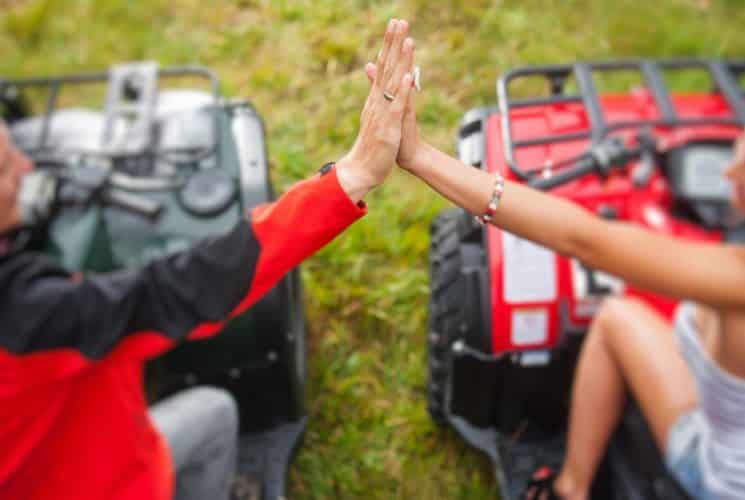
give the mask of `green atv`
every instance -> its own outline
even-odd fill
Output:
[[[7,120],[14,143],[34,160],[37,169],[24,180],[21,200],[32,244],[57,257],[69,270],[104,272],[142,266],[151,259],[185,249],[203,237],[226,232],[252,207],[273,200],[262,119],[248,101],[224,99],[215,75],[203,67],[159,68],[154,62],[116,65],[107,72],[48,78],[0,79],[0,113]],[[305,329],[299,272],[294,270],[249,311],[233,319],[219,335],[208,340],[186,343],[148,366],[147,389],[153,401],[198,383],[224,387],[236,397],[241,411],[241,437],[238,481],[243,485],[243,497],[266,500],[284,498],[288,465],[305,429],[304,394],[306,375]]]

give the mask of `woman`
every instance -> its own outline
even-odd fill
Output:
[[[563,467],[556,478],[535,478],[524,497],[528,499],[587,500],[595,471],[624,408],[627,386],[638,403],[672,472],[695,499],[745,499],[745,247],[685,242],[656,234],[636,226],[603,220],[567,201],[512,182],[495,181],[495,175],[460,163],[419,138],[411,94],[405,118],[397,163],[456,204],[477,215],[489,213],[490,222],[510,232],[554,249],[561,254],[573,255],[592,268],[604,270],[638,286],[671,297],[695,301],[680,306],[673,330],[660,315],[640,301],[619,298],[606,301],[593,321],[578,363],[571,407],[567,450]],[[745,213],[745,138],[738,143],[735,160],[726,173],[733,185],[732,205]],[[374,80],[377,68],[371,63],[365,68],[369,78]],[[596,410],[599,406],[607,409],[600,414]]]

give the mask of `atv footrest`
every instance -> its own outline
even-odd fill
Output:
[[[539,467],[548,466],[556,472],[560,469],[564,453],[565,437],[562,432],[555,435],[529,442],[509,443],[509,439],[504,439],[501,448],[501,454],[505,474],[508,480],[508,491],[502,491],[502,498],[506,500],[518,500],[525,490],[532,475]]]
[[[289,464],[294,453],[299,444],[306,428],[307,418],[304,417],[296,421],[279,425],[267,431],[242,434],[240,440],[238,467],[238,476],[235,490],[237,499],[244,500],[282,500],[286,498],[286,481]]]

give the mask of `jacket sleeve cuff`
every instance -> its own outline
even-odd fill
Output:
[[[353,223],[367,213],[367,208],[363,201],[356,205],[341,188],[335,168],[327,174],[319,176],[297,183],[274,203],[257,207],[251,211],[251,223],[261,249],[254,279],[249,295],[245,302],[252,303],[266,292],[290,270],[331,241]]]

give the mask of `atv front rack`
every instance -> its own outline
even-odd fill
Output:
[[[729,126],[743,126],[745,122],[745,101],[738,80],[745,72],[745,61],[730,61],[695,59],[672,59],[668,60],[630,60],[599,62],[583,62],[574,64],[527,67],[511,70],[497,81],[497,90],[502,129],[505,159],[511,170],[521,179],[529,180],[537,173],[535,169],[527,169],[520,166],[515,158],[517,149],[566,142],[589,140],[592,146],[597,145],[611,133],[623,129],[653,127],[678,127],[722,125]],[[656,119],[607,122],[605,118],[593,77],[596,72],[612,72],[616,71],[639,71],[661,115]],[[726,117],[681,117],[677,112],[663,76],[663,70],[699,69],[709,73],[715,89],[724,99],[733,114]],[[531,137],[518,140],[514,140],[511,122],[511,113],[514,109],[560,104],[561,103],[580,103],[584,108],[590,125],[589,129],[576,132]],[[550,96],[521,99],[510,98],[509,88],[514,81],[542,75],[549,82]],[[574,77],[578,90],[577,94],[569,95],[565,92],[567,80]],[[562,165],[573,163],[577,158],[561,161]]]
[[[59,97],[63,87],[79,85],[107,85],[107,93],[103,105],[104,129],[98,150],[64,151],[69,153],[109,158],[121,158],[135,156],[149,156],[164,161],[177,164],[197,162],[219,152],[218,143],[220,125],[218,104],[220,97],[219,79],[209,69],[199,66],[185,66],[161,68],[154,62],[113,65],[109,71],[42,78],[0,79],[0,110],[5,109],[11,120],[22,118],[25,112],[24,93],[33,88],[46,90],[42,127],[36,145],[25,151],[35,158],[54,152],[54,148],[49,142],[51,124],[54,114],[59,108]],[[213,101],[210,107],[213,115],[211,141],[206,147],[194,148],[175,147],[161,148],[155,145],[154,127],[160,79],[196,78],[205,80]],[[114,128],[125,119],[129,136],[125,142],[115,140]]]

